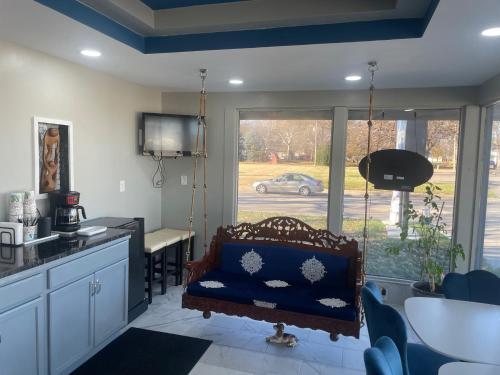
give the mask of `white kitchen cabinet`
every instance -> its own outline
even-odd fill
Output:
[[[42,300],[39,298],[35,300],[24,304],[1,314],[0,315],[0,375],[40,375],[45,374],[44,368],[43,353],[44,328],[43,309]]]

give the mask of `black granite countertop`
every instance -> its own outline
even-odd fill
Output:
[[[60,238],[50,241],[37,244],[38,245],[13,247],[0,245],[0,279],[35,267],[40,266],[65,257],[72,255],[102,244],[130,235],[131,231],[128,230],[108,228],[106,232],[91,237],[77,236],[69,238]]]

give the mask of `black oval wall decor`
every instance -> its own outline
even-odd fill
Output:
[[[413,192],[415,187],[423,184],[429,180],[433,174],[433,165],[422,155],[412,151],[393,149],[374,151],[371,155],[370,173],[369,182],[374,184],[375,189],[404,191],[409,192]],[[359,164],[358,168],[361,175],[366,179],[366,171],[367,157],[364,157]]]

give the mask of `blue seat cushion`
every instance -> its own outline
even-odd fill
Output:
[[[407,347],[408,370],[411,375],[438,375],[440,367],[449,362],[455,362],[458,360],[440,354],[421,344],[409,343]]]
[[[317,252],[290,247],[281,246],[238,243],[223,243],[221,248],[220,267],[222,271],[230,273],[243,275],[266,280],[282,280],[297,285],[313,285],[335,286],[345,288],[348,284],[348,274],[350,262],[349,257],[322,252]],[[248,266],[245,266],[244,258],[248,258]]]
[[[190,284],[187,289],[188,295],[224,300],[237,303],[254,305],[308,314],[334,318],[342,320],[355,321],[357,314],[354,304],[355,290],[329,286],[315,285],[291,284],[285,287],[273,287],[267,286],[264,280],[245,275],[229,273],[218,269],[207,273],[198,281]],[[344,301],[348,305],[337,307],[333,307],[318,302],[326,299],[336,299],[335,302]],[[224,287],[213,288],[203,287],[205,281],[214,281],[222,283]]]

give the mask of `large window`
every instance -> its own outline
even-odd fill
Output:
[[[452,232],[459,126],[459,110],[420,110],[416,111],[385,111],[376,113],[372,133],[372,151],[395,148],[417,151],[434,164],[434,174],[430,181],[441,188],[441,196],[444,202],[443,217],[448,226],[448,236],[452,237]],[[420,265],[418,257],[404,251],[397,255],[387,254],[386,248],[400,243],[400,231],[398,225],[406,203],[410,201],[417,208],[423,208],[424,186],[420,186],[412,194],[381,190],[374,190],[371,186],[369,205],[369,235],[367,265],[367,273],[373,275],[414,280],[420,279]],[[343,223],[342,227],[345,234],[358,240],[362,247],[364,222],[364,181],[359,173],[357,165],[366,154],[367,136],[367,111],[350,111],[347,131],[345,181]],[[447,263],[447,259],[442,260]]]
[[[500,169],[498,165],[500,161],[500,104],[488,108],[488,116],[487,124],[491,132],[491,144],[488,168],[488,180],[487,195],[486,216],[484,228],[484,236],[482,260],[482,268],[493,272],[500,276],[500,235],[499,231],[500,215]]]
[[[332,111],[240,111],[239,141],[238,154],[239,159],[237,211],[237,222],[256,222],[272,216],[289,216],[298,218],[316,228],[327,229],[328,189],[329,185],[331,136],[332,130]]]
[[[367,110],[349,110],[347,124],[339,124],[338,134],[346,133],[345,156],[340,140],[334,140],[339,146],[332,149],[333,111],[240,111],[238,152],[237,197],[237,222],[256,222],[272,216],[290,216],[298,218],[316,228],[328,228],[329,223],[350,238],[355,238],[362,249],[364,221],[364,180],[359,173],[358,164],[366,154],[367,140]],[[398,110],[376,111],[372,137],[372,151],[394,148],[416,151],[428,159],[434,166],[434,174],[430,181],[439,187],[443,203],[442,216],[448,228],[443,240],[453,239],[453,227],[460,110]],[[367,265],[367,274],[411,280],[421,279],[420,259],[417,255],[403,251],[398,255],[388,254],[387,249],[400,243],[400,230],[398,224],[409,201],[418,210],[423,210],[425,186],[420,186],[410,193],[370,189],[368,230],[369,234]],[[345,168],[330,168],[338,158],[345,158]],[[445,269],[449,266],[449,259],[443,257],[442,262]],[[337,188],[344,179],[344,192]],[[500,240],[498,243],[497,255],[500,255]],[[329,191],[329,181],[335,183]]]

